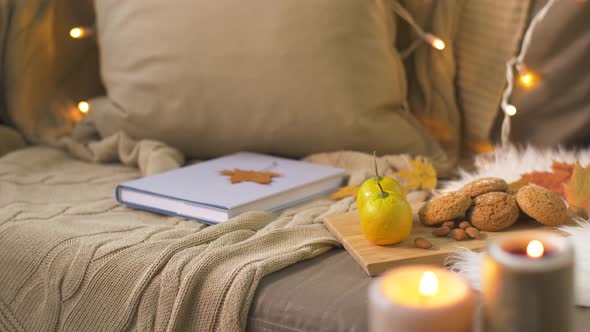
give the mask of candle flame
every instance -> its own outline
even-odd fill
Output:
[[[426,296],[431,296],[437,293],[438,289],[438,279],[434,273],[429,271],[427,271],[423,273],[420,283],[419,290],[419,294]]]
[[[542,257],[544,252],[544,247],[543,245],[540,241],[536,240],[532,240],[527,246],[527,247],[526,251],[528,256],[532,258],[537,258]]]

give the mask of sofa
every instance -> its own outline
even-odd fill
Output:
[[[367,152],[378,150],[378,165],[386,176],[404,167],[411,155],[430,159],[441,177],[453,179],[459,166],[468,167],[474,155],[488,151],[498,139],[502,117],[498,105],[506,82],[505,61],[517,52],[526,27],[545,1],[512,1],[472,0],[441,2],[328,0],[323,2],[294,0],[259,1],[246,5],[239,1],[142,1],[0,0],[0,319],[1,331],[117,331],[121,330],[212,331],[367,331],[367,288],[371,280],[322,224],[324,216],[355,210],[355,200],[322,198],[275,214],[253,211],[216,226],[131,209],[118,204],[113,196],[117,183],[170,170],[194,162],[246,149],[345,168],[352,186],[371,176],[373,159]],[[512,101],[520,111],[513,119],[511,140],[520,144],[581,146],[589,144],[590,106],[588,76],[574,68],[585,68],[589,34],[584,19],[590,11],[588,3],[565,2],[555,5],[532,44],[526,63],[543,78],[535,89],[516,88]],[[574,331],[584,331],[590,320],[589,310],[577,308]],[[427,30],[446,42],[444,50],[437,50],[421,40]],[[83,27],[84,39],[70,33],[76,26]]]

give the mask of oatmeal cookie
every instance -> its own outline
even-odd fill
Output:
[[[423,206],[419,211],[419,216],[422,223],[426,225],[431,226],[462,216],[471,204],[471,198],[468,196],[458,192],[451,192],[434,197]]]
[[[521,210],[526,214],[542,224],[550,226],[556,226],[564,224],[568,220],[567,208],[563,200],[555,193],[542,187],[535,185],[527,185],[519,189],[516,195],[517,202]]]
[[[473,226],[482,231],[497,231],[505,229],[513,225],[518,218],[520,212],[515,198],[511,195],[501,192],[490,192],[479,196],[474,199],[472,207],[467,212],[467,218]]]
[[[473,198],[486,193],[491,192],[504,192],[508,189],[508,185],[506,181],[500,178],[492,177],[487,177],[474,180],[468,183],[461,188],[460,191],[465,194]]]

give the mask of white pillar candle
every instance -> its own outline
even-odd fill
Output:
[[[396,268],[386,273],[372,283],[369,289],[369,327],[372,332],[396,331],[405,332],[444,331],[463,332],[471,331],[474,308],[474,296],[473,292],[465,280],[455,273],[436,266],[419,265]]]
[[[567,238],[548,232],[520,232],[493,242],[488,246],[483,265],[482,295],[483,307],[483,327],[485,332],[520,332],[525,331],[548,332],[566,332],[571,331],[572,318],[574,306],[573,289],[574,285],[573,266],[573,249]]]

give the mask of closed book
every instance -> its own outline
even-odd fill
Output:
[[[344,170],[327,166],[261,154],[245,152],[241,152],[159,174],[138,179],[118,185],[116,189],[116,197],[119,202],[131,207],[159,213],[193,219],[213,224],[222,222],[247,211],[277,211],[332,192],[341,185],[346,175]],[[272,172],[271,182],[266,184],[250,181],[258,179],[251,177],[266,172]],[[236,172],[251,171],[249,180],[247,173],[245,181],[232,183],[232,179],[236,181],[245,178],[236,173]]]

